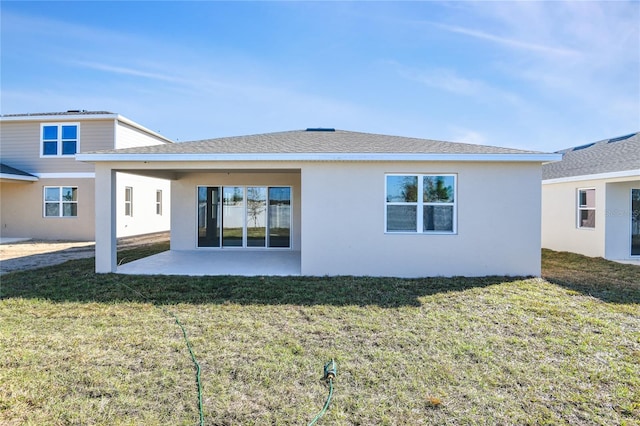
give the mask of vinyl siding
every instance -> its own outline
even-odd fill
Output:
[[[66,121],[59,119],[45,121],[3,122],[0,127],[0,155],[3,163],[15,168],[34,174],[43,173],[83,173],[95,171],[92,163],[77,162],[74,157],[58,157],[40,158],[41,142],[41,123],[62,123]],[[71,121],[67,120],[66,122],[80,122],[79,137],[79,152],[85,152],[109,149],[113,149],[114,131],[113,120]]]
[[[115,149],[126,148],[130,148],[146,146],[157,145],[167,143],[162,139],[158,138],[148,133],[142,131],[122,122],[118,122],[116,128],[117,136]]]

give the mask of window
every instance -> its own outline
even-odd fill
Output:
[[[131,187],[125,187],[125,201],[124,205],[125,209],[125,216],[132,216],[132,198],[133,188]]]
[[[41,125],[41,156],[45,157],[60,156],[73,156],[78,152],[79,144],[78,133],[79,123],[66,123],[64,124],[45,124]]]
[[[456,175],[386,175],[386,201],[385,228],[387,232],[436,233],[456,233]]]
[[[591,229],[595,228],[595,189],[578,189],[578,228],[584,228]]]
[[[162,215],[162,190],[156,190],[156,214],[158,215]]]
[[[77,187],[44,187],[44,217],[77,217]]]

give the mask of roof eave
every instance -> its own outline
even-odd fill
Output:
[[[35,115],[26,115],[4,116],[0,116],[0,121],[6,122],[17,121],[80,121],[95,120],[118,119],[119,114],[111,113],[105,114],[72,114],[50,115],[45,115],[41,114]]]
[[[545,185],[552,184],[574,182],[592,180],[608,179],[612,179],[632,177],[636,177],[640,176],[640,169],[632,169],[632,170],[609,172],[601,173],[587,174],[572,176],[559,177],[555,178],[543,179],[542,183]]]
[[[116,113],[108,113],[104,114],[82,114],[40,115],[14,116],[0,116],[0,122],[7,122],[33,121],[44,122],[88,121],[105,120],[115,120],[124,123],[153,136],[161,140],[166,143],[175,143],[172,140],[164,136],[159,133],[149,129],[134,121],[126,117]]]
[[[39,178],[35,176],[23,175],[4,173],[0,173],[0,180],[24,181],[29,182],[34,182],[39,180]]]
[[[165,154],[157,153],[153,154],[99,153],[86,153],[84,154],[76,154],[76,160],[87,162],[188,162],[217,161],[234,162],[238,161],[247,162],[284,161],[325,161],[336,162],[359,161],[384,162],[394,161],[403,162],[445,161],[482,162],[537,162],[542,163],[562,160],[562,154],[552,153],[462,154],[451,153],[441,154],[390,153],[253,153],[231,154],[227,153],[221,154]]]

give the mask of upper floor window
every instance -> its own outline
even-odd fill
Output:
[[[79,144],[79,123],[65,123],[63,124],[41,124],[41,156],[45,157],[60,156],[73,156],[78,152]]]
[[[456,175],[451,174],[441,175],[386,175],[386,197],[385,228],[386,232],[435,233],[456,233]]]
[[[595,228],[595,189],[591,188],[592,189],[578,189],[578,228]]]

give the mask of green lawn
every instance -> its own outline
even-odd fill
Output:
[[[184,326],[201,369],[203,412],[206,425],[306,425],[323,406],[329,388],[320,379],[324,363],[334,357],[339,367],[332,404],[318,425],[520,425],[529,424],[640,425],[640,268],[563,253],[543,251],[543,279],[488,278],[438,278],[414,280],[343,277],[331,278],[145,277],[93,274],[93,259],[72,261],[58,266],[3,275],[0,286],[0,425],[195,425],[199,420],[195,370],[181,331],[170,313],[175,314]],[[120,253],[126,261],[163,249],[167,245]]]

